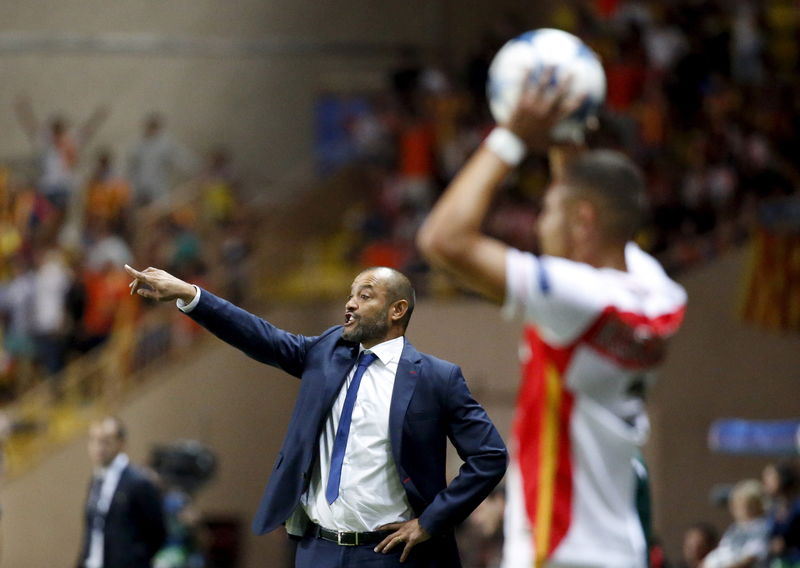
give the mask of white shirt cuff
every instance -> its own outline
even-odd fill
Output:
[[[196,291],[194,298],[188,303],[187,303],[181,299],[176,299],[176,305],[182,312],[187,313],[191,312],[197,305],[199,302],[201,294],[201,290],[197,285],[193,285]]]

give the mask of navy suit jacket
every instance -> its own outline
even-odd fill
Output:
[[[444,555],[442,565],[459,566],[452,529],[484,499],[503,477],[507,463],[506,448],[499,434],[483,408],[471,396],[461,371],[456,365],[419,352],[406,340],[396,374],[390,409],[389,429],[392,452],[399,476],[411,506],[428,533],[445,540],[435,547]],[[342,326],[332,327],[314,338],[287,332],[203,290],[198,304],[188,315],[221,339],[262,363],[277,367],[302,380],[291,420],[252,526],[259,535],[277,528],[294,512],[308,487],[317,452],[319,436],[331,407],[358,355],[358,344],[342,339]],[[457,476],[448,486],[446,480],[446,445],[449,438],[464,462]]]
[[[144,472],[128,464],[121,474],[106,517],[104,532],[104,566],[123,568],[149,568],[153,557],[165,542],[166,532],[160,491]],[[85,515],[85,527],[82,551],[78,563],[78,568],[83,568],[88,555],[92,522],[91,512],[87,508]]]

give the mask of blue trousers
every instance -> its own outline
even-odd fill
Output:
[[[431,562],[426,553],[432,543],[428,542],[418,545],[413,549],[406,561],[401,564],[399,559],[402,551],[399,545],[386,554],[373,552],[376,544],[360,546],[343,546],[311,536],[305,536],[298,542],[296,551],[295,568],[431,568],[435,565]]]

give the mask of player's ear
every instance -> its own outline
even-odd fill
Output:
[[[583,241],[594,237],[596,234],[597,225],[599,221],[597,207],[590,201],[581,199],[573,203],[571,224],[573,236]]]

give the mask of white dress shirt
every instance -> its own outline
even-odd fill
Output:
[[[324,493],[328,481],[333,444],[346,394],[356,370],[356,364],[350,371],[331,409],[319,438],[318,455],[307,492],[301,497],[301,503],[309,519],[324,528],[345,532],[370,532],[385,524],[410,520],[414,515],[401,482],[392,453],[389,432],[389,416],[395,377],[404,345],[404,337],[398,337],[370,348],[377,358],[366,370],[362,378],[354,408],[342,468],[338,499],[329,505]],[[200,299],[201,291],[196,285],[196,294],[191,302],[176,301],[178,308],[187,313],[194,309]]]
[[[107,468],[98,469],[94,475],[103,479],[95,514],[105,516],[109,509],[123,471],[129,465],[129,458],[125,453],[119,453]],[[84,564],[85,568],[103,568],[104,548],[104,538],[103,521],[100,526],[90,527],[91,533],[89,549],[89,554]]]
[[[375,346],[369,350],[378,357],[366,370],[362,378],[354,408],[343,464],[338,498],[329,506],[325,494],[330,468],[332,449],[347,390],[354,375],[356,366],[352,368],[331,409],[319,438],[318,458],[314,467],[308,490],[301,501],[309,518],[320,526],[337,531],[356,532],[372,531],[385,524],[410,520],[414,516],[401,483],[392,454],[389,433],[389,412],[395,378],[405,339],[400,337]]]

